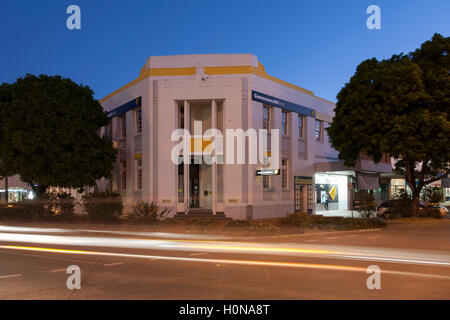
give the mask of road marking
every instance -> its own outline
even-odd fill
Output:
[[[114,263],[104,264],[105,268],[106,267],[110,266],[123,265],[123,262],[117,262],[119,263]]]
[[[183,261],[192,262],[213,263],[220,266],[220,264],[250,265],[257,266],[281,267],[290,268],[313,269],[358,272],[367,273],[367,268],[352,266],[300,263],[286,262],[266,261],[244,260],[212,259],[190,258],[184,257],[162,256],[156,256],[135,254],[131,254],[107,252],[76,250],[33,247],[11,246],[0,246],[2,248],[16,250],[36,251],[43,252],[84,255],[110,256],[127,258],[150,259],[152,260],[157,259],[171,261]],[[382,270],[382,274],[390,274],[408,276],[434,278],[450,280],[450,276],[437,275],[433,274],[426,274],[388,270]]]
[[[51,270],[52,273],[61,272],[66,272],[67,270],[67,268],[63,269],[57,269]]]
[[[194,256],[205,255],[209,253],[192,253],[188,255],[190,256]]]
[[[11,278],[21,277],[23,275],[21,274],[14,274],[10,275],[0,276],[0,279],[4,279]]]

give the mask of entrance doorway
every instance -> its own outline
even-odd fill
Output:
[[[194,208],[212,210],[212,166],[207,164],[197,164],[191,163],[189,171],[189,204],[190,208]]]
[[[189,177],[189,206],[192,208],[200,208],[200,165],[198,164],[190,164]]]

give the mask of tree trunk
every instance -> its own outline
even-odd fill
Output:
[[[412,213],[413,217],[417,217],[419,214],[419,206],[420,196],[420,192],[415,192],[413,193],[412,206]]]
[[[9,200],[9,191],[8,176],[5,176],[5,197],[6,203],[8,206]]]
[[[31,182],[32,183],[28,183],[32,186],[32,188],[35,194],[37,199],[41,199],[45,194],[45,192],[48,187],[46,186],[40,186],[42,185],[35,186],[35,184]]]

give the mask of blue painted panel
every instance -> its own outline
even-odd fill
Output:
[[[286,110],[315,118],[316,114],[315,110],[310,108],[281,99],[265,94],[256,91],[252,91],[252,100],[276,107]]]
[[[108,112],[108,117],[113,118],[125,113],[128,111],[141,107],[142,99],[143,98],[139,97],[131,101]]]

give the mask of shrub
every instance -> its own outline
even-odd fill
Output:
[[[407,193],[406,190],[401,190],[396,196],[394,201],[392,201],[392,207],[391,205],[390,212],[391,218],[402,217],[411,217],[413,213],[412,211],[413,205],[411,198]]]
[[[31,215],[28,211],[24,210],[23,206],[17,205],[19,204],[13,204],[15,205],[9,204],[11,205],[1,205],[0,208],[0,218],[1,220],[5,220],[22,221],[31,220]]]
[[[360,204],[357,209],[357,210],[361,217],[366,218],[366,219],[372,217],[376,212],[376,203],[374,198],[373,193],[367,193],[365,192],[361,194],[361,196],[360,200],[361,200]]]
[[[277,234],[280,230],[275,226],[271,224],[265,223],[253,223],[249,221],[245,220],[231,220],[225,225],[225,229],[237,230],[250,232],[251,233],[257,233],[262,234],[260,233],[271,234]]]
[[[74,210],[76,203],[75,198],[71,194],[64,192],[51,192],[46,195],[48,202],[47,208],[51,212],[52,216],[58,219],[67,220],[72,220],[74,216]]]
[[[127,215],[127,219],[131,222],[138,223],[143,223],[152,224],[156,223],[162,219],[163,217],[171,212],[171,210],[167,208],[160,210],[160,209],[157,203],[152,201],[151,203],[145,202],[141,202],[134,205],[132,209],[132,212]]]
[[[279,232],[279,228],[271,224],[265,223],[253,223],[255,224],[251,224],[249,229],[250,229],[251,232],[259,233],[272,234],[278,234]]]
[[[321,228],[346,229],[357,229],[378,228],[386,226],[385,222],[380,221],[375,218],[369,218],[363,219],[359,218],[353,219],[354,218],[334,217],[329,217],[318,215],[311,215],[304,213],[293,213],[284,218],[280,218],[280,223],[284,225],[290,225],[302,228],[314,227]]]
[[[45,221],[50,219],[52,214],[48,209],[48,199],[40,199],[38,200],[24,200],[20,202],[7,205],[2,205],[0,209],[0,218],[4,220],[23,221]]]
[[[289,225],[299,227],[309,227],[311,224],[311,216],[307,213],[300,213],[298,212],[296,213],[289,214],[285,217],[280,219],[279,222],[284,225]]]
[[[421,195],[422,200],[426,203],[438,203],[442,201],[443,199],[443,193],[441,188],[433,187],[427,187],[426,189],[425,187]]]
[[[245,228],[250,227],[251,224],[252,223],[247,220],[229,220],[225,226],[225,228]]]
[[[198,229],[217,229],[218,227],[218,220],[217,220],[213,218],[192,218],[187,220],[186,219],[186,224]]]
[[[110,222],[115,221],[122,215],[123,207],[123,201],[121,196],[119,193],[107,191],[108,192],[95,192],[87,194],[83,196],[83,205],[90,219],[94,221],[105,221]]]

